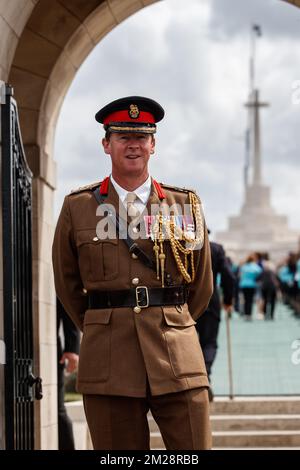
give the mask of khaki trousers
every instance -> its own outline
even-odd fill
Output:
[[[167,450],[202,450],[211,448],[211,434],[209,418],[209,405],[207,388],[203,387],[159,396],[150,396],[143,398],[124,397],[120,396],[84,395],[84,408],[93,444],[95,450],[150,450],[150,436],[147,418],[149,408],[160,430]]]

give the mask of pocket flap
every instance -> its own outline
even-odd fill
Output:
[[[179,326],[186,327],[195,325],[196,323],[191,316],[189,312],[187,304],[184,304],[184,305],[176,307],[177,306],[166,306],[162,307],[165,320],[167,325],[170,326]]]
[[[98,238],[96,231],[96,228],[92,229],[82,229],[77,231],[76,234],[76,244],[79,248],[82,244],[90,243],[94,245],[96,245],[100,243],[112,243],[110,244],[116,245],[118,241],[117,238]]]
[[[96,229],[92,229],[83,229],[76,232],[76,244],[78,247],[83,244],[88,243],[96,244],[100,242],[98,238],[96,233]]]
[[[97,324],[109,324],[111,315],[113,309],[111,308],[107,308],[109,309],[90,309],[86,310],[84,318],[84,325]]]

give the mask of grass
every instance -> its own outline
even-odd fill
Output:
[[[78,393],[74,393],[69,392],[65,393],[65,402],[80,401],[82,401],[82,395]]]

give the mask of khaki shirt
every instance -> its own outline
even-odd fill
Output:
[[[86,291],[96,290],[109,291],[134,288],[132,279],[138,279],[138,286],[161,287],[161,281],[156,279],[156,273],[146,266],[139,260],[132,257],[124,240],[114,239],[101,240],[96,238],[96,226],[100,219],[96,214],[98,204],[93,194],[91,187],[66,196],[56,228],[53,246],[53,264],[56,292],[65,309],[74,322],[83,332],[80,354],[77,388],[79,392],[86,394],[97,394],[142,397],[146,396],[148,383],[153,396],[209,385],[202,353],[195,327],[195,320],[205,311],[213,290],[210,251],[206,229],[203,249],[194,251],[196,274],[194,282],[190,286],[188,301],[184,306],[168,306],[143,308],[141,313],[134,313],[133,308],[121,308],[89,309]],[[184,283],[183,278],[177,267],[171,249],[170,244],[167,240],[164,244],[166,256],[166,271],[170,273],[177,286]],[[187,191],[163,187],[168,205],[176,203],[183,205],[189,202]],[[112,204],[117,210],[119,206],[118,195],[110,182],[105,204]],[[153,241],[149,239],[140,239],[136,242],[149,256],[153,257]],[[152,182],[150,197],[147,206],[150,214],[150,204],[161,204],[155,187]]]

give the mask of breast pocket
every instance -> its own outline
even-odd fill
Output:
[[[81,274],[83,280],[92,281],[109,281],[117,278],[119,274],[118,239],[108,239],[102,240],[98,238],[94,229],[90,230],[81,230],[76,233],[76,242],[79,259],[79,266]]]
[[[202,352],[195,326],[195,322],[189,312],[186,304],[181,307],[162,307],[164,316],[165,324],[164,332],[166,340],[170,362],[174,375],[178,378],[187,377],[197,375],[206,375],[206,370]]]

